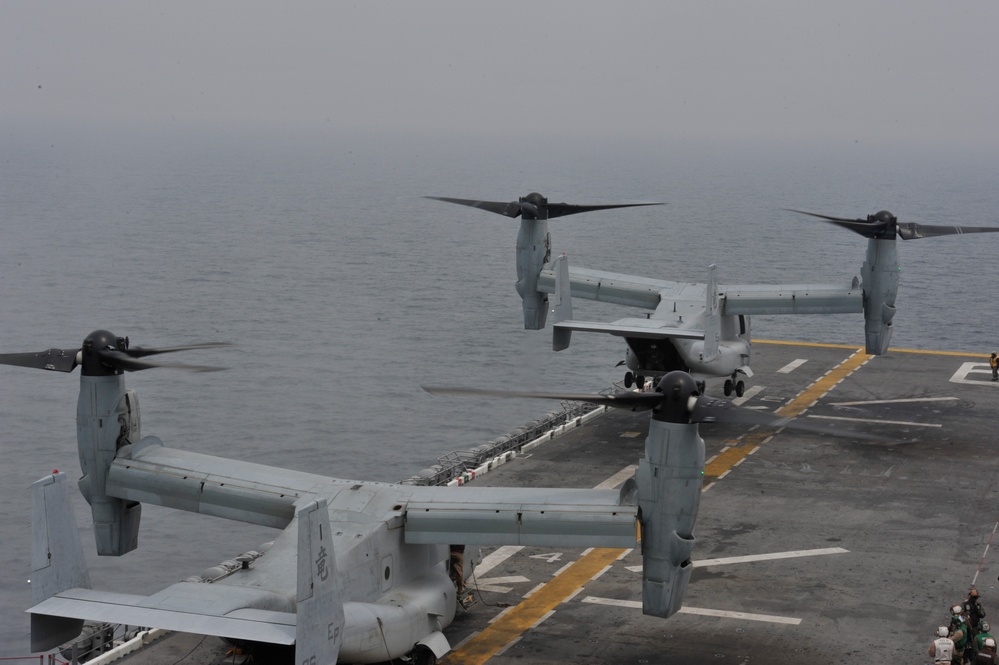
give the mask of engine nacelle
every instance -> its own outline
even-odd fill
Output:
[[[119,556],[137,548],[142,505],[108,496],[105,491],[108,471],[120,447],[141,439],[138,398],[136,392],[124,389],[124,376],[120,374],[107,376],[82,376],[77,413],[78,444],[81,468],[84,475],[79,482],[81,492],[91,506],[97,550],[100,555]]]
[[[548,311],[548,295],[538,291],[538,283],[541,270],[550,259],[550,236],[546,220],[528,219],[522,218],[516,246],[517,279],[516,288],[522,299],[525,329],[539,330],[544,328]]]
[[[896,312],[895,303],[899,280],[899,267],[895,238],[886,239],[869,239],[866,259],[862,268],[866,353],[880,355],[887,352],[893,329],[892,320]]]
[[[678,611],[693,568],[691,556],[695,541],[693,531],[697,516],[702,487],[705,456],[703,440],[690,424],[671,423],[652,419],[646,446],[646,454],[636,473],[641,521],[641,534],[643,561],[643,614],[667,618]]]

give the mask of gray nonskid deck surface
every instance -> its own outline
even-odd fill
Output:
[[[884,443],[783,430],[719,479],[707,475],[696,534],[695,561],[722,559],[720,564],[695,567],[682,612],[668,620],[646,617],[628,603],[640,600],[640,554],[629,553],[487,662],[494,663],[643,663],[764,662],[769,663],[922,662],[934,628],[946,620],[948,606],[964,598],[975,577],[988,611],[997,592],[995,549],[985,554],[999,515],[996,502],[997,466],[993,419],[999,405],[999,385],[990,382],[985,357],[895,352],[867,362],[820,398],[804,415],[834,417],[821,422],[871,431],[892,439]],[[509,463],[458,491],[474,491],[475,485],[596,486],[641,457],[648,415],[614,411]],[[500,612],[582,555],[582,550],[549,551],[531,547],[521,549],[481,577],[478,602],[446,631],[461,663],[461,642],[483,630]],[[744,406],[772,410],[780,408],[855,352],[855,348],[754,344],[755,393]],[[701,426],[710,458],[727,448],[755,447],[763,437],[732,426]],[[215,663],[225,648],[178,660],[179,648],[160,656],[175,637],[135,657],[146,663]],[[788,552],[798,554],[739,563],[726,559]],[[797,359],[807,361],[786,373],[777,372]]]

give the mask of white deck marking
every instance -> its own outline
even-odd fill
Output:
[[[693,561],[693,568],[724,565],[793,558],[850,553],[848,550],[839,547],[805,550],[787,551],[764,554],[699,560]],[[640,565],[626,567],[629,571],[640,573],[644,568]]]
[[[725,565],[760,561],[817,556],[849,553],[848,550],[838,547],[833,548],[825,548],[806,550],[789,551],[755,555],[700,560],[696,560],[692,563],[694,568],[718,565]]]
[[[783,367],[777,370],[776,373],[790,374],[790,373],[807,362],[807,359],[796,359]]]
[[[819,419],[878,424],[883,424],[905,426],[926,427],[941,428],[943,424],[923,423],[904,421],[897,421],[877,419],[869,419],[855,418],[821,415],[813,415],[809,414],[805,417]]]
[[[517,552],[523,549],[523,546],[502,546],[483,558],[479,564],[475,566],[474,573],[475,578],[486,573],[503,562]]]
[[[477,578],[471,583],[474,588],[479,591],[488,591],[500,593],[507,593],[513,590],[513,588],[499,585],[504,584],[522,583],[531,581],[527,578],[522,576],[510,576],[506,577],[486,578],[481,579]]]
[[[962,364],[950,379],[950,383],[969,384],[976,385],[983,384],[999,386],[999,382],[993,382],[991,379],[991,370],[987,363],[982,363],[968,362]],[[983,379],[971,378],[968,376],[972,374],[978,374],[982,375]]]
[[[733,405],[740,406],[750,399],[754,397],[764,389],[764,386],[756,385],[745,390],[742,397],[738,397],[732,400]]]
[[[594,489],[613,489],[624,483],[628,479],[632,477],[637,469],[639,465],[629,465],[603,482],[597,485]]]
[[[730,618],[790,625],[800,625],[803,620],[799,618],[741,612],[727,611],[688,607],[683,607],[677,612],[686,614],[724,618]]]
[[[859,406],[879,404],[890,404],[911,403],[928,402],[951,401],[956,401],[960,398],[954,397],[931,397],[927,398],[910,398],[904,399],[882,400],[853,401],[849,402],[830,402],[829,405],[836,406]]]
[[[799,625],[802,620],[798,618],[740,612],[695,608],[684,606],[677,612],[680,613],[703,616],[710,616],[724,618],[730,618],[791,625]],[[642,609],[642,602],[611,599],[592,596],[587,596],[580,602],[612,606]]]

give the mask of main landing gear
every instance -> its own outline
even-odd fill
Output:
[[[734,391],[738,397],[743,397],[745,389],[745,384],[742,380],[738,380],[734,375],[733,378],[727,379],[724,384],[724,393],[726,397],[731,396],[732,392]]]
[[[641,374],[636,375],[629,371],[625,373],[624,384],[625,388],[631,388],[633,384],[641,390],[644,389],[646,378]]]

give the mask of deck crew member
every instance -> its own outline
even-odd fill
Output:
[[[976,655],[973,661],[974,665],[997,665],[999,662],[999,654],[997,654],[997,648],[996,639],[989,637],[983,641],[983,645]]]
[[[934,663],[940,665],[946,665],[952,662],[954,647],[954,642],[949,636],[949,631],[947,626],[940,626],[937,630],[937,638],[931,642],[928,652]]]
[[[994,639],[990,632],[990,627],[988,621],[982,621],[980,625],[980,632],[976,635],[975,640],[976,650],[980,652],[983,648],[985,640],[992,637]]]
[[[952,657],[952,665],[962,665],[964,658],[964,653],[968,643],[968,627],[965,618],[961,615],[962,605],[954,605],[951,609],[951,616],[949,628],[949,638],[954,642],[954,649]]]
[[[999,381],[999,357],[996,352],[993,352],[989,360],[990,367],[992,371],[993,381]]]

